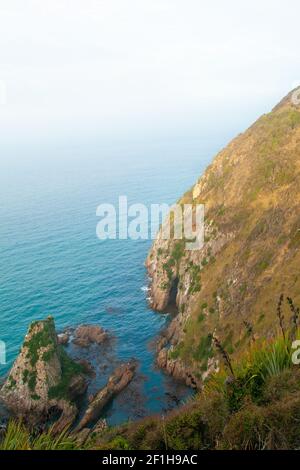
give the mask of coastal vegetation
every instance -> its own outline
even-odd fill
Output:
[[[207,378],[202,390],[181,407],[163,416],[152,416],[133,423],[129,422],[121,426],[108,428],[99,432],[92,432],[86,441],[82,442],[79,434],[66,430],[58,434],[51,431],[41,433],[31,432],[20,422],[11,421],[0,443],[0,449],[48,449],[56,449],[145,450],[175,450],[252,449],[297,449],[300,445],[300,366],[293,363],[293,340],[300,338],[300,329],[281,330],[281,314],[278,309],[277,316],[279,325],[276,337],[269,340],[252,341],[238,360],[233,358],[217,340],[210,339],[219,356],[220,364],[219,370]],[[298,315],[299,311],[290,300],[294,315]],[[203,354],[210,348],[203,348]]]
[[[79,424],[74,424],[79,411],[73,398],[85,395],[87,385],[82,366],[70,358],[58,340],[53,318],[31,324],[20,353],[1,391],[3,401],[23,420],[11,421],[0,438],[0,449],[60,449],[145,450],[300,449],[300,354],[296,341],[300,339],[300,290],[299,286],[300,240],[300,220],[298,212],[300,200],[300,111],[287,96],[272,112],[262,117],[220,152],[193,188],[179,201],[205,204],[205,244],[200,250],[192,251],[185,250],[185,240],[168,240],[158,237],[151,250],[146,263],[151,281],[151,308],[165,312],[171,305],[173,314],[157,343],[157,365],[194,389],[195,393],[184,405],[170,412],[109,428],[101,422],[103,409],[112,398],[127,386],[135,375],[136,363],[123,364],[113,372],[105,386],[92,396]],[[76,331],[82,333],[73,342],[87,348],[91,340],[100,344],[108,335],[100,328],[92,333],[89,326],[81,326]],[[38,419],[53,409],[60,409],[59,427],[45,427],[40,433],[25,415]]]
[[[100,436],[93,436],[92,445],[102,449],[130,449],[191,450],[236,449],[244,450],[257,449],[299,449],[300,442],[300,367],[292,361],[293,353],[292,340],[300,337],[299,329],[287,331],[279,329],[275,339],[253,341],[238,360],[232,358],[221,344],[212,340],[220,358],[220,368],[204,382],[203,389],[182,407],[164,416],[153,416],[134,424],[129,423],[118,428],[110,428]]]
[[[167,340],[161,347],[159,364],[168,372],[189,382],[191,375],[200,387],[202,379],[212,368],[216,353],[211,347],[210,334],[214,331],[227,350],[237,360],[248,347],[253,335],[255,339],[272,338],[276,334],[272,312],[274,304],[274,293],[288,292],[296,303],[300,303],[299,273],[300,253],[300,220],[299,216],[300,190],[300,108],[292,102],[292,92],[269,113],[262,116],[247,130],[235,138],[217,155],[197,182],[182,198],[179,203],[205,204],[205,244],[199,251],[177,250],[178,240],[155,240],[147,260],[147,266],[151,282],[151,305],[155,310],[166,311],[171,295],[176,298],[176,303],[179,314],[174,318],[165,334]],[[249,333],[249,325],[254,326],[254,334]],[[174,251],[180,253],[175,263]],[[283,307],[287,314],[288,304]]]
[[[19,421],[11,421],[8,425],[6,430],[0,441],[0,450],[6,450],[10,451],[15,450],[73,450],[80,449],[81,447],[74,436],[72,437],[67,429],[58,435],[54,435],[51,430],[41,433],[35,433],[29,430]]]

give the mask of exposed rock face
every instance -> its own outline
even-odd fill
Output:
[[[292,101],[290,93],[271,113],[263,116],[244,133],[240,135],[219,153],[200,179],[181,199],[180,203],[205,204],[205,243],[201,249],[193,251],[186,250],[185,240],[163,240],[161,231],[148,256],[146,264],[151,281],[151,307],[163,312],[174,297],[179,312],[168,328],[158,350],[158,362],[165,370],[186,380],[184,370],[193,375],[195,382],[199,382],[218,366],[211,340],[211,334],[215,331],[230,354],[238,353],[249,345],[246,322],[253,326],[255,337],[269,337],[274,334],[274,314],[278,297],[283,291],[299,304],[300,298],[298,275],[300,260],[300,219],[299,214],[300,192],[300,108]]]
[[[95,425],[92,430],[94,433],[99,434],[106,430],[108,427],[107,421],[104,419],[99,419],[99,420]]]
[[[66,346],[69,342],[70,337],[68,333],[60,333],[62,334],[58,334],[58,344]]]
[[[99,419],[95,425],[94,427],[89,428],[85,427],[80,430],[80,431],[75,430],[73,434],[72,435],[76,437],[76,440],[79,445],[83,445],[87,440],[90,436],[92,434],[99,436],[100,435],[108,428],[108,425],[105,419]],[[0,432],[1,434],[1,429]]]
[[[76,428],[77,432],[85,428],[98,419],[103,409],[114,396],[119,393],[130,383],[134,376],[137,364],[133,361],[118,367],[109,379],[105,387],[100,390],[92,399],[82,419]]]
[[[86,391],[86,381],[81,372],[81,367],[69,358],[63,349],[59,346],[53,318],[49,317],[45,320],[32,323],[25,338],[22,349],[13,366],[0,392],[0,398],[15,416],[24,418],[30,425],[44,422],[52,410],[57,410],[60,414],[59,420],[56,424],[57,431],[72,423],[76,416],[77,409],[73,401]]]
[[[81,325],[75,330],[73,342],[77,345],[81,347],[89,347],[92,343],[101,344],[108,339],[108,334],[104,329],[99,326],[95,325]]]

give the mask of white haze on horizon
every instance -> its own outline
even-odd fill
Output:
[[[0,103],[0,124],[2,139],[17,141],[39,135],[49,137],[64,135],[73,138],[81,134],[127,137],[142,137],[190,135],[211,136],[215,133],[240,131],[263,112],[267,112],[293,87],[300,83],[299,25],[300,5],[297,0],[226,0],[213,0],[209,2],[191,0],[0,0],[0,81],[6,87],[6,103]]]

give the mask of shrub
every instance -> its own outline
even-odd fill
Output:
[[[264,419],[261,408],[250,403],[249,405],[232,415],[228,423],[225,427],[220,447],[224,449],[243,450],[260,450],[265,448],[266,430],[264,423]]]

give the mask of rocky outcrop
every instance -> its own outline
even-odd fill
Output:
[[[77,408],[74,401],[86,391],[87,385],[82,371],[82,367],[74,362],[59,345],[53,318],[49,317],[45,320],[32,323],[25,338],[22,348],[0,392],[0,398],[13,415],[24,420],[33,425],[47,421],[48,417],[53,413],[59,417],[55,425],[55,430],[60,431],[73,422],[77,414]]]
[[[135,361],[132,361],[126,364],[123,364],[116,369],[109,379],[105,387],[100,390],[91,400],[89,406],[80,422],[76,428],[76,433],[87,427],[92,423],[96,422],[99,418],[104,407],[119,393],[130,383],[134,376],[137,365]]]
[[[95,325],[82,325],[75,329],[73,343],[78,346],[86,348],[95,343],[99,345],[103,343],[104,341],[108,339],[108,333],[104,329],[99,326]]]
[[[300,294],[296,275],[300,261],[300,220],[299,215],[300,193],[300,106],[293,102],[291,93],[269,114],[264,115],[245,132],[241,134],[219,153],[198,181],[180,200],[180,204],[201,204],[205,205],[204,246],[197,250],[187,250],[185,240],[163,239],[163,226],[153,245],[146,262],[150,280],[150,306],[157,311],[168,311],[171,304],[175,303],[178,311],[165,332],[165,344],[158,346],[158,362],[167,372],[184,377],[187,370],[200,382],[218,367],[211,340],[212,335],[215,331],[228,352],[233,355],[242,352],[249,344],[248,330],[250,325],[256,337],[269,337],[274,334],[274,316],[277,300],[283,291],[293,298],[296,303],[300,303]]]
[[[91,428],[85,427],[83,428],[79,431],[75,430],[72,434],[72,436],[76,438],[76,442],[81,446],[86,442],[91,435],[97,435],[97,437],[101,435],[108,427],[107,421],[104,419],[100,419],[97,422],[94,427],[89,427]]]
[[[69,343],[70,335],[67,333],[61,333],[57,335],[58,339],[58,344],[65,346]]]

